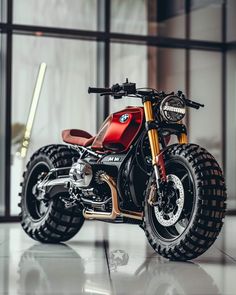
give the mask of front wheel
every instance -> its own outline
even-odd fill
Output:
[[[216,239],[222,227],[225,214],[226,189],[223,174],[216,160],[204,149],[194,144],[187,144],[181,145],[177,144],[168,148],[163,154],[166,168],[167,180],[166,194],[163,197],[156,195],[156,201],[155,206],[149,205],[148,200],[151,194],[155,193],[155,179],[154,174],[150,179],[145,198],[144,219],[143,227],[150,243],[154,250],[163,256],[172,260],[188,260],[196,258],[207,250],[213,243]]]

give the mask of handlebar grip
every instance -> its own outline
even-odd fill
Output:
[[[111,89],[109,88],[99,88],[89,87],[88,90],[89,95],[91,93],[102,93],[111,92]]]

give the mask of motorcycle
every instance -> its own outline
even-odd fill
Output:
[[[67,241],[75,235],[82,227],[84,220],[98,220],[107,222],[137,224],[143,229],[151,246],[160,255],[171,260],[191,260],[205,252],[213,243],[221,231],[226,208],[226,189],[224,177],[221,168],[215,159],[208,151],[196,144],[188,143],[187,130],[183,122],[187,107],[198,109],[205,106],[188,99],[181,91],[169,93],[162,92],[149,88],[136,88],[136,83],[131,83],[127,80],[122,85],[116,84],[109,88],[95,88],[89,87],[88,92],[111,96],[115,99],[138,97],[142,101],[143,107],[128,107],[109,116],[102,125],[97,135],[93,136],[85,131],[76,129],[64,130],[61,135],[65,144],[55,144],[42,147],[31,156],[24,173],[20,196],[21,220],[22,227],[31,238],[44,243],[55,243]],[[170,144],[173,137],[178,142]]]

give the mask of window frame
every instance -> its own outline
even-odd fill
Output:
[[[10,172],[11,156],[10,152],[11,148],[11,109],[12,95],[11,91],[12,83],[12,39],[13,34],[33,35],[37,32],[42,32],[44,36],[71,39],[84,39],[93,41],[95,40],[104,43],[103,59],[100,66],[103,67],[101,83],[106,87],[110,87],[110,52],[111,42],[126,43],[130,43],[139,45],[144,44],[158,47],[177,48],[185,50],[185,70],[186,74],[185,76],[186,94],[188,95],[190,88],[189,74],[190,58],[189,53],[191,49],[221,52],[222,60],[222,71],[221,75],[222,91],[221,97],[222,115],[222,148],[223,169],[225,169],[226,133],[226,108],[224,99],[226,96],[226,58],[227,50],[236,49],[236,42],[226,42],[226,0],[222,4],[222,42],[198,40],[189,40],[190,34],[189,29],[191,14],[191,1],[185,0],[185,39],[171,38],[147,35],[136,35],[120,33],[115,33],[110,31],[111,15],[111,4],[110,0],[99,0],[104,6],[98,5],[99,9],[100,18],[105,20],[104,30],[100,31],[98,25],[98,31],[94,31],[73,29],[14,24],[12,19],[13,13],[13,0],[0,0],[0,7],[6,7],[6,11],[0,19],[0,34],[6,36],[6,58],[5,67],[1,73],[5,78],[0,83],[4,83],[5,93],[1,98],[5,100],[5,112],[6,116],[5,121],[5,161],[4,165],[5,173],[5,212],[4,216],[0,217],[0,222],[19,221],[18,217],[10,215]],[[101,106],[98,107],[98,127],[101,122],[109,113],[109,99],[105,98]],[[227,213],[236,214],[236,209]]]

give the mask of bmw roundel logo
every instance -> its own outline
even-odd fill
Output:
[[[129,114],[125,113],[127,114],[123,114],[119,119],[119,120],[121,123],[125,123],[128,119],[129,118]]]

